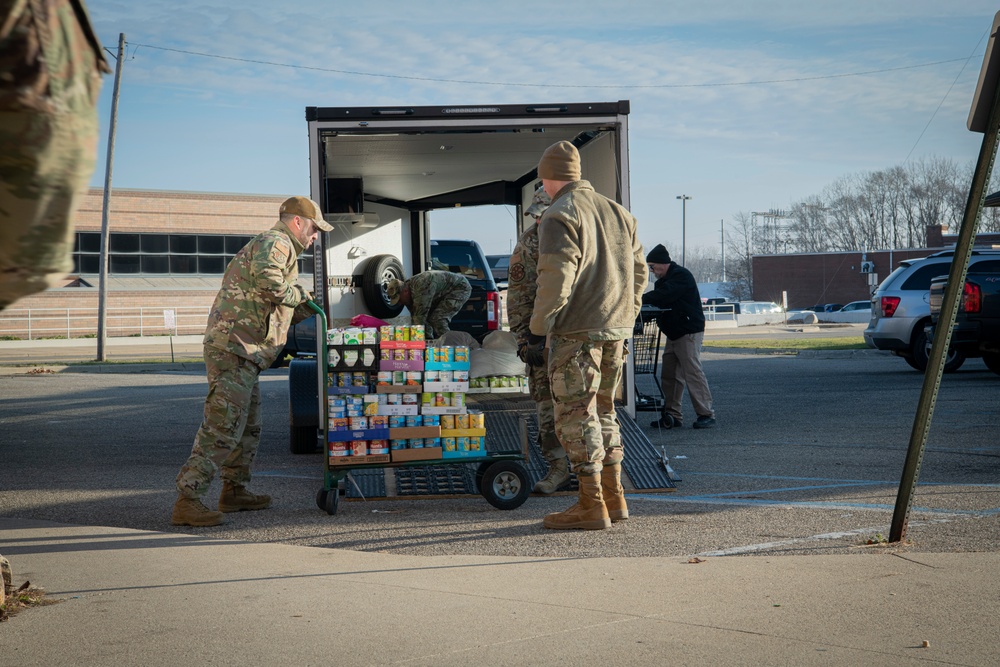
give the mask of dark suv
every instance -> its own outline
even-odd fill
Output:
[[[487,255],[486,258],[491,269],[494,278],[497,284],[500,289],[507,289],[510,255]]]

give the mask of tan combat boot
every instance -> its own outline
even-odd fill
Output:
[[[620,483],[622,466],[620,462],[612,465],[605,464],[601,474],[602,496],[610,518],[612,522],[629,519],[629,514],[624,495],[624,490]]]
[[[552,529],[572,529],[595,530],[610,528],[611,524],[607,509],[602,498],[601,477],[600,473],[586,474],[576,474],[579,486],[579,499],[577,503],[563,512],[548,514],[543,521],[544,528]]]
[[[548,471],[545,477],[537,482],[533,488],[533,492],[548,495],[552,494],[567,483],[570,479],[568,460],[564,457],[555,461],[550,461]]]
[[[221,512],[209,510],[199,499],[179,496],[173,508],[171,521],[172,525],[185,525],[201,527],[206,526],[215,526],[224,523],[224,516]]]
[[[219,501],[219,512],[230,512],[266,509],[271,505],[271,497],[267,495],[258,495],[250,493],[245,487],[235,485],[229,482],[224,482]]]

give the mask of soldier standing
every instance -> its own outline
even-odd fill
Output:
[[[93,170],[96,157],[98,125],[96,109],[102,74],[110,71],[81,0],[42,0],[35,2],[7,2],[0,3],[0,311],[21,297],[55,286],[63,275],[72,270],[73,218]]]
[[[191,454],[176,478],[178,496],[171,519],[174,525],[211,526],[223,523],[223,512],[264,509],[270,506],[271,496],[254,494],[245,489],[251,478],[251,467],[259,444],[261,428],[259,374],[273,363],[285,343],[289,326],[315,314],[304,304],[312,298],[307,290],[296,284],[298,255],[312,244],[319,231],[331,231],[333,227],[324,221],[319,206],[310,199],[296,196],[284,201],[279,210],[279,220],[271,229],[258,235],[237,253],[226,269],[220,290],[211,310],[204,342],[204,353],[209,389],[204,408],[204,419],[195,439]],[[224,482],[217,511],[210,510],[200,501],[210,485],[217,469]]]
[[[406,281],[395,279],[389,281],[385,289],[392,305],[401,304],[410,311],[413,324],[424,324],[427,339],[437,339],[449,332],[451,320],[467,302],[471,294],[471,284],[464,276],[446,271],[431,270],[416,274]]]
[[[535,302],[538,255],[538,220],[551,202],[540,182],[531,204],[523,215],[533,217],[535,221],[519,238],[510,259],[507,311],[511,330],[518,339],[518,355],[529,367],[529,387],[532,399],[536,402],[538,429],[538,441],[542,454],[548,465],[547,475],[532,488],[534,492],[549,495],[565,485],[570,479],[566,454],[555,432],[552,394],[548,376],[547,361],[547,350],[540,353],[528,343],[530,332],[529,324]]]
[[[614,520],[629,518],[620,479],[624,455],[614,403],[624,361],[623,341],[630,336],[649,274],[642,249],[636,235],[636,220],[623,206],[597,193],[589,182],[582,179],[580,156],[574,144],[562,140],[544,151],[537,171],[552,202],[539,221],[539,253],[536,302],[530,322],[530,346],[537,352],[544,348],[546,335],[549,339],[548,369],[554,404],[555,428],[579,483],[579,501],[568,510],[547,515],[542,524],[549,529],[605,529]]]

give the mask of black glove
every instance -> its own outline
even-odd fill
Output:
[[[546,362],[544,354],[545,346],[545,337],[529,334],[527,338],[527,343],[523,359],[529,366],[536,367],[546,367]]]

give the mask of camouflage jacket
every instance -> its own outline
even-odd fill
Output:
[[[446,271],[431,270],[416,274],[406,282],[410,288],[412,303],[411,313],[413,324],[427,324],[428,316],[437,304],[450,297],[458,297],[466,293],[469,288],[469,282],[464,276]]]
[[[521,343],[527,342],[527,338],[530,333],[529,325],[535,303],[538,254],[538,224],[534,223],[520,237],[511,255],[508,276],[507,313],[510,329]]]
[[[311,315],[312,311],[304,305],[305,290],[295,284],[298,275],[297,258],[304,247],[280,220],[269,230],[258,235],[239,251],[229,264],[223,277],[222,286],[210,311],[204,345],[228,351],[253,362],[262,369],[268,368],[278,355],[286,340],[289,326]]]

